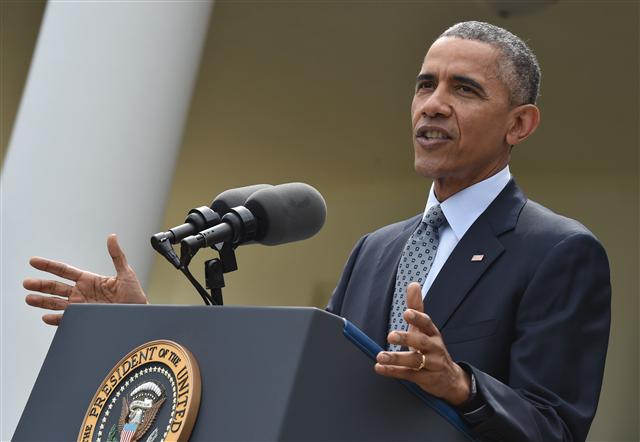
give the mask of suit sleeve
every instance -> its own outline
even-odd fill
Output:
[[[355,245],[350,255],[344,268],[338,283],[332,295],[326,308],[328,312],[341,316],[342,306],[345,295],[353,269],[357,260],[363,244],[365,241],[368,235],[364,235]]]
[[[610,327],[610,302],[611,292],[608,259],[600,243],[592,236],[585,233],[577,233],[566,238],[553,247],[538,268],[524,292],[517,310],[515,338],[511,348],[508,386],[470,365],[477,381],[478,390],[486,403],[482,421],[474,427],[474,433],[484,440],[496,441],[584,441],[595,413],[601,386]]]

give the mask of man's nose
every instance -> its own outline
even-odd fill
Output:
[[[429,118],[442,117],[447,117],[451,115],[452,110],[449,97],[445,90],[442,88],[436,88],[431,94],[424,98],[420,110],[422,114]]]

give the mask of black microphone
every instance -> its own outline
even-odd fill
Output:
[[[288,183],[267,188],[257,191],[248,198],[243,206],[234,207],[223,217],[220,223],[197,234],[181,240],[181,250],[182,264],[186,265],[200,248],[230,241],[235,246],[253,241],[267,245],[277,245],[309,238],[320,230],[326,220],[326,204],[321,194],[313,187],[303,183]]]
[[[204,206],[191,209],[184,223],[174,227],[165,232],[159,232],[152,236],[150,240],[152,247],[166,258],[178,269],[180,265],[180,261],[171,245],[179,242],[183,239],[205,229],[216,225],[221,222],[221,216],[229,212],[230,208],[244,204],[247,199],[254,193],[259,190],[268,188],[273,186],[266,184],[258,184],[224,191],[215,198],[210,207]]]
[[[222,216],[230,211],[232,208],[243,205],[251,195],[260,190],[273,187],[272,185],[266,184],[258,184],[249,186],[227,190],[221,193],[215,198],[210,207],[214,211]],[[195,231],[188,236],[193,235],[204,229],[204,228]]]

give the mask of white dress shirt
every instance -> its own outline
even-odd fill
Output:
[[[434,261],[422,288],[423,300],[432,284],[453,250],[470,227],[512,179],[508,165],[498,173],[455,194],[441,203],[437,199],[434,192],[434,184],[432,184],[424,214],[423,219],[431,207],[439,203],[447,221],[439,229],[439,244]]]

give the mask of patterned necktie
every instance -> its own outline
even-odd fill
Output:
[[[412,282],[418,282],[421,286],[425,280],[435,258],[439,242],[439,236],[438,229],[446,220],[439,205],[435,205],[429,209],[427,214],[418,227],[409,238],[402,253],[398,268],[394,293],[389,320],[389,332],[396,330],[406,331],[409,327],[402,315],[407,308],[406,291],[408,284]],[[389,344],[388,351],[399,351],[402,346],[395,344]]]

